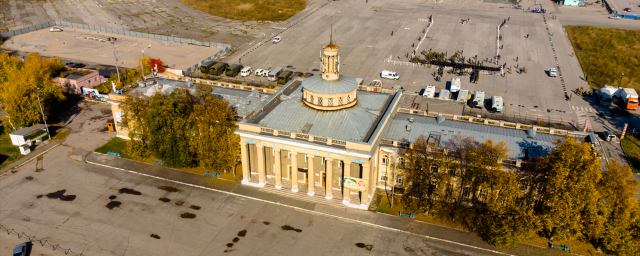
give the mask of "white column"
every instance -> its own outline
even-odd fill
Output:
[[[332,199],[332,189],[333,171],[333,167],[332,165],[333,159],[332,159],[328,157],[327,156],[325,166],[326,164],[326,173],[325,178],[326,176],[325,189],[326,199]]]
[[[309,196],[313,196],[315,194],[314,183],[315,172],[314,171],[314,163],[313,158],[314,160],[314,155],[310,154],[307,155],[308,161],[308,194]]]
[[[265,157],[264,148],[265,147],[260,144],[256,144],[257,148],[258,171],[259,177],[259,181],[258,185],[263,186],[266,184],[265,173]]]
[[[277,189],[281,189],[282,187],[282,179],[281,160],[281,151],[279,148],[275,148],[275,173],[276,171],[275,178],[275,188]]]
[[[291,191],[294,192],[298,192],[298,173],[297,156],[297,152],[291,152],[292,157],[291,161],[292,171],[292,175],[291,179],[292,187]]]
[[[362,164],[363,170],[362,176],[361,178],[367,181],[366,190],[367,191],[361,192],[361,209],[366,209],[369,198],[368,196],[370,192],[371,177],[370,176],[371,171],[370,168],[370,163],[371,162],[367,161],[366,162]]]
[[[243,177],[243,181],[241,182],[245,183],[249,181],[250,179],[250,167],[249,158],[248,143],[243,139],[241,139],[241,155],[242,161]]]

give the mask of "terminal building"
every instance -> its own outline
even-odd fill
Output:
[[[421,135],[428,135],[430,145],[444,150],[453,135],[470,136],[480,143],[490,139],[496,142],[504,141],[511,150],[507,159],[502,159],[501,163],[508,168],[516,168],[528,157],[543,155],[554,147],[553,141],[567,136],[586,137],[587,133],[561,130],[460,115],[427,112],[412,109],[402,101],[407,97],[402,90],[371,90],[360,85],[355,79],[340,73],[339,47],[331,41],[324,48],[322,54],[322,74],[306,78],[298,78],[287,83],[277,90],[236,85],[219,86],[219,82],[181,77],[169,79],[156,78],[151,84],[140,86],[134,89],[150,96],[157,92],[169,93],[176,88],[193,89],[193,83],[209,83],[215,85],[214,93],[228,100],[238,115],[238,128],[235,133],[240,137],[243,177],[242,184],[261,188],[300,199],[331,204],[339,204],[361,209],[368,209],[377,188],[406,187],[401,169],[395,168],[402,160],[402,149],[409,147]],[[116,104],[112,107],[116,121],[123,116]],[[118,137],[126,138],[127,132],[116,123]],[[110,94],[112,100],[118,100],[122,95]]]

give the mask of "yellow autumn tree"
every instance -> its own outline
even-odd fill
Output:
[[[4,54],[0,55],[0,99],[6,106],[7,115],[15,127],[20,127],[29,126],[43,121],[38,100],[38,95],[42,105],[44,114],[48,115],[50,107],[59,101],[64,100],[64,89],[57,86],[51,76],[57,75],[64,66],[59,59],[53,59],[49,60],[42,58],[36,53],[29,54],[24,62],[15,57]]]

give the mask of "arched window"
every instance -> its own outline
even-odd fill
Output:
[[[382,161],[383,165],[387,165],[389,164],[389,160],[388,155],[387,157],[386,155],[382,157]]]
[[[351,100],[351,95],[348,95],[347,100],[347,102],[350,102]]]
[[[402,166],[404,161],[403,158],[398,158],[398,160],[397,161],[399,166]]]
[[[329,98],[328,101],[328,106],[333,106],[333,98]]]
[[[323,101],[322,97],[318,97],[318,105],[323,105]]]
[[[309,100],[312,104],[314,102],[313,95],[310,95],[310,98]]]
[[[341,105],[343,104],[343,98],[341,97],[339,97],[338,104]]]

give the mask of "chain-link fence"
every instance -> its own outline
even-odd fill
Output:
[[[200,46],[221,48],[224,49],[214,55],[202,60],[193,66],[182,71],[184,76],[192,73],[198,69],[201,64],[218,58],[232,50],[232,46],[228,44],[217,43],[213,42],[203,42],[195,40],[176,37],[153,34],[105,27],[83,24],[74,23],[63,21],[51,21],[40,24],[10,31],[4,33],[0,33],[0,37],[5,40],[13,36],[15,36],[54,26],[61,26],[95,31],[128,36],[165,41]]]
[[[47,241],[49,240],[42,240],[38,239],[34,236],[29,236],[23,232],[18,232],[13,229],[9,229],[4,226],[0,223],[0,230],[7,232],[7,234],[14,234],[18,236],[18,238],[22,238],[25,237],[29,239],[29,242],[32,242],[37,241],[41,246],[46,247],[44,246],[49,247],[53,249],[54,251],[57,250],[61,250],[65,252],[65,254],[70,255],[76,255],[81,256],[85,255],[81,253],[80,254],[74,253],[70,248],[66,249],[62,247],[58,244],[52,244]]]

